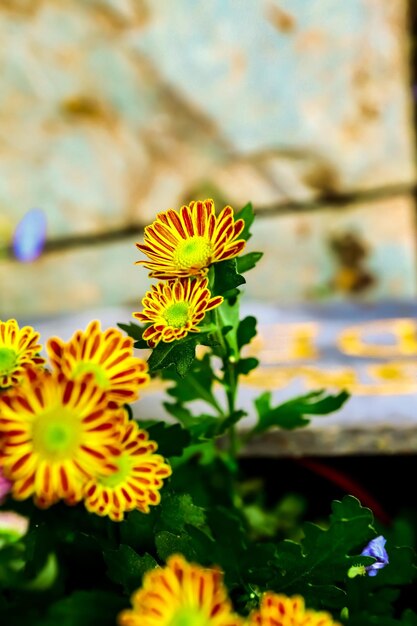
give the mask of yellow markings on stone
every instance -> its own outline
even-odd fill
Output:
[[[398,356],[417,356],[417,323],[411,319],[403,318],[405,319],[391,319],[380,321],[374,321],[360,324],[344,329],[339,335],[337,341],[338,348],[343,353],[352,356],[384,358],[394,358]],[[367,337],[378,335],[391,334],[393,342],[389,344],[371,342]]]

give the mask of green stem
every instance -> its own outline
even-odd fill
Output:
[[[188,381],[198,392],[201,398],[204,400],[214,408],[215,408],[221,417],[224,417],[225,415],[224,411],[211,392],[207,391],[191,374],[187,374]]]
[[[224,385],[226,393],[227,402],[229,415],[232,415],[236,409],[237,380],[235,372],[234,361],[235,357],[229,356],[229,349],[222,332],[223,324],[219,309],[216,309],[217,333],[221,347],[224,372]],[[235,460],[238,452],[238,439],[235,425],[232,425],[229,430],[229,453],[232,459]]]

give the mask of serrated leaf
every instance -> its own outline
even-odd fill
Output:
[[[188,533],[175,533],[167,531],[161,531],[156,534],[155,543],[159,558],[165,561],[173,554],[181,554],[189,561],[195,561],[197,557],[194,545],[192,540]]]
[[[195,357],[195,348],[199,342],[198,337],[188,337],[183,340],[168,343],[160,342],[153,350],[148,362],[150,372],[154,372],[173,365],[180,377],[184,377],[187,372],[193,364]]]
[[[304,529],[305,536],[300,544],[285,540],[277,545],[275,561],[281,573],[270,583],[288,594],[297,593],[308,595],[310,585],[316,585],[316,603],[325,605],[325,600],[320,595],[319,588],[324,585],[323,592],[328,593],[328,585],[333,585],[337,582],[347,580],[347,573],[350,567],[361,562],[360,552],[362,548],[375,533],[372,526],[373,520],[372,512],[368,509],[361,506],[358,500],[351,496],[346,496],[341,502],[335,501],[332,506],[333,512],[330,518],[330,525],[327,531],[311,523],[305,524]]]
[[[270,391],[265,392],[254,401],[258,416],[258,421],[253,431],[255,433],[263,432],[273,426],[277,426],[286,429],[292,429],[305,426],[310,422],[309,416],[313,416],[326,415],[337,410],[345,403],[349,396],[347,392],[343,391],[336,395],[325,395],[324,391],[320,390],[295,398],[275,407],[271,407],[271,403],[272,395]]]
[[[170,425],[163,422],[159,422],[147,428],[147,432],[149,433],[149,439],[156,441],[158,444],[158,453],[167,458],[181,455],[183,451],[189,444],[191,440],[190,434],[178,424]]]
[[[254,221],[255,216],[252,203],[248,203],[237,213],[235,215],[235,221],[239,219],[243,219],[245,223],[245,226],[242,232],[239,236],[239,239],[249,240],[251,236],[250,229]]]
[[[205,525],[205,514],[204,509],[194,504],[190,494],[171,494],[162,500],[159,526],[165,530],[172,532],[181,532],[185,530],[186,525],[201,527]]]
[[[231,259],[214,264],[214,283],[212,293],[214,296],[221,295],[225,297],[231,297],[239,292],[234,290],[238,287],[246,282],[243,276],[237,272],[237,264],[236,259]]]
[[[107,565],[107,574],[110,579],[123,587],[125,593],[130,594],[136,589],[141,586],[143,575],[149,570],[154,568],[158,565],[154,558],[147,553],[142,556],[138,554],[128,545],[121,544],[117,550],[107,550],[103,552],[104,559]]]
[[[263,256],[263,252],[251,252],[244,255],[237,257],[237,271],[240,275],[254,268]]]

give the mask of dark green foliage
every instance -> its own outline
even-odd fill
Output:
[[[149,368],[152,373],[173,365],[176,371],[180,377],[184,377],[187,372],[194,362],[195,356],[195,349],[198,343],[198,336],[189,336],[180,341],[168,343],[160,342],[153,350],[148,362]]]
[[[146,553],[141,557],[128,545],[122,544],[115,550],[105,550],[103,554],[107,567],[107,576],[114,582],[121,585],[126,594],[130,594],[140,586],[143,576],[148,571],[158,565],[154,558]]]
[[[179,425],[180,424],[169,425],[163,422],[158,422],[147,428],[147,432],[149,433],[149,438],[158,442],[158,452],[168,458],[182,455],[184,449],[190,442],[190,434]]]
[[[374,559],[360,554],[369,541],[382,531],[374,529],[372,512],[351,495],[333,503],[331,515],[319,524],[303,521],[307,500],[300,496],[283,495],[272,505],[262,493],[263,477],[241,481],[238,454],[248,439],[276,427],[290,430],[308,425],[312,416],[323,416],[340,409],[349,396],[344,391],[332,396],[321,389],[273,406],[271,392],[265,391],[254,401],[258,419],[252,431],[242,434],[235,427],[247,413],[237,404],[239,378],[250,373],[259,362],[244,350],[256,335],[256,320],[252,315],[240,320],[240,286],[246,282],[242,274],[255,267],[263,253],[249,252],[235,259],[213,264],[208,273],[210,291],[225,298],[221,306],[206,315],[199,332],[170,343],[161,342],[152,350],[148,361],[150,374],[169,382],[168,399],[162,406],[177,423],[151,422],[142,425],[158,445],[158,452],[170,462],[173,472],[161,490],[161,502],[146,514],[136,510],[127,513],[122,524],[87,513],[81,502],[72,508],[61,503],[40,511],[30,502],[6,502],[0,509],[12,508],[31,519],[29,531],[22,539],[0,543],[0,623],[27,626],[116,626],[118,613],[129,606],[131,593],[141,586],[144,575],[176,553],[204,566],[220,565],[234,606],[243,616],[257,607],[264,591],[303,595],[308,607],[330,611],[336,620],[348,626],[417,626],[417,615],[403,604],[402,588],[411,588],[416,575],[415,555],[411,547],[416,541],[415,525],[403,520],[384,530],[390,563],[374,577],[353,574],[374,563]],[[146,327],[133,323],[118,325],[135,341],[135,348],[149,348],[142,337]],[[255,214],[250,203],[235,216],[246,221],[241,237],[248,241]],[[132,407],[126,407],[130,419],[134,418]],[[286,476],[276,477],[285,486]]]
[[[246,282],[244,278],[237,270],[237,263],[236,258],[224,261],[214,264],[214,283],[212,289],[213,295],[221,295],[226,298],[236,296],[240,293],[235,289]]]

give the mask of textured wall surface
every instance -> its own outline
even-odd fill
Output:
[[[211,196],[239,207],[249,200],[266,211],[258,222],[256,246],[270,252],[262,267],[275,280],[258,282],[253,294],[260,298],[299,300],[354,292],[371,298],[416,295],[413,202],[405,195],[345,208],[334,203],[314,212],[276,217],[274,209],[287,200],[308,201],[318,197],[414,183],[415,175],[410,110],[405,0],[353,0],[335,5],[329,0],[249,0],[233,1],[164,0],[3,0],[0,6],[0,281],[2,288],[0,316],[28,309],[35,314],[49,314],[103,303],[112,304],[137,298],[147,285],[145,273],[133,267],[135,237],[111,243],[99,242],[99,235],[129,227],[138,231],[160,210],[177,206],[195,196]],[[98,235],[97,243],[90,250],[81,246],[50,252],[32,266],[19,266],[3,252],[17,223],[29,208],[37,206],[47,212],[50,241],[69,236]],[[342,257],[351,243],[358,250],[353,270]]]

